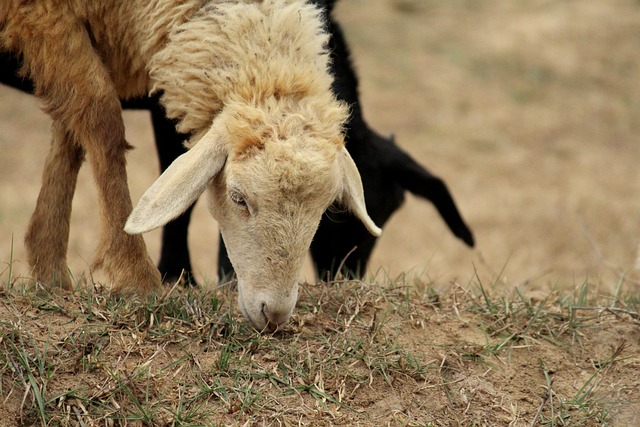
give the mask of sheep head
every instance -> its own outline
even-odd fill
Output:
[[[273,108],[227,108],[214,121],[212,126],[188,152],[178,158],[145,193],[129,217],[125,229],[128,233],[142,233],[165,224],[182,213],[204,192],[208,191],[210,212],[218,222],[238,279],[238,304],[245,317],[259,330],[274,330],[288,321],[297,301],[297,281],[305,256],[325,210],[336,200],[360,219],[371,233],[377,236],[382,232],[367,215],[360,174],[343,144],[338,121],[337,132],[330,132],[331,126],[320,127],[321,118],[316,117],[311,120],[297,108],[295,113],[284,113],[274,104]]]

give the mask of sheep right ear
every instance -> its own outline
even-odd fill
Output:
[[[349,153],[343,145],[339,154],[341,167],[343,174],[343,189],[342,194],[339,199],[341,203],[359,219],[363,223],[365,227],[372,235],[377,237],[381,235],[382,231],[374,222],[368,214],[366,208],[362,183],[360,175],[356,165]]]
[[[184,154],[178,157],[159,177],[144,194],[129,216],[124,229],[128,234],[140,234],[164,225],[177,217],[189,208],[205,190],[212,179],[224,166],[227,156],[227,150],[219,135],[219,132],[212,127],[193,147]]]

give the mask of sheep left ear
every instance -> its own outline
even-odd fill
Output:
[[[212,179],[224,166],[227,156],[226,148],[214,126],[189,150],[174,161],[146,191],[127,219],[124,230],[130,234],[140,234],[164,225],[177,217],[189,208],[205,190]]]
[[[343,146],[340,153],[338,154],[341,165],[341,169],[343,173],[343,188],[342,193],[339,199],[341,203],[359,219],[360,219],[370,233],[376,237],[381,235],[382,231],[373,221],[368,214],[366,208],[362,183],[360,175],[356,165],[352,158],[344,146]]]

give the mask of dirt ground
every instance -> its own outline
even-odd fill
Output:
[[[385,134],[395,133],[397,143],[446,181],[462,213],[476,235],[477,247],[471,251],[451,235],[431,205],[410,195],[405,205],[389,222],[373,256],[369,271],[383,277],[394,277],[403,272],[436,282],[437,287],[446,288],[453,280],[464,286],[475,277],[495,289],[518,288],[529,296],[544,295],[553,287],[570,293],[588,279],[602,293],[612,292],[619,284],[626,295],[640,294],[640,266],[635,266],[640,244],[640,4],[636,1],[532,0],[525,2],[474,0],[341,0],[336,15],[346,31],[360,79],[365,116],[372,127]],[[0,274],[6,274],[11,258],[14,274],[28,274],[22,237],[37,196],[50,123],[33,98],[0,86]],[[75,274],[87,273],[97,233],[97,204],[90,171],[85,167],[80,176],[73,214],[68,263]],[[131,192],[135,202],[158,174],[148,117],[145,112],[125,112],[128,140],[137,147],[130,155],[129,167]],[[215,282],[216,229],[204,206],[199,202],[190,231],[190,244],[196,272],[206,281]],[[159,250],[159,231],[147,234],[148,250],[157,257]],[[311,269],[307,265],[304,276],[311,280]],[[603,347],[609,338],[602,333]]]
[[[638,281],[640,276],[633,266],[640,241],[640,140],[640,96],[639,5],[632,1],[587,2],[577,1],[533,1],[515,4],[496,1],[354,0],[340,2],[336,15],[345,27],[360,79],[365,114],[371,126],[383,133],[394,133],[399,144],[448,183],[461,211],[477,236],[477,249],[469,250],[452,236],[430,204],[409,196],[405,206],[389,222],[373,256],[370,272],[382,271],[392,276],[409,271],[446,283],[451,277],[467,282],[476,272],[490,282],[504,267],[503,281],[521,286],[535,279],[536,285],[570,287],[582,282],[587,275],[615,284],[620,269]],[[22,236],[37,197],[41,167],[48,147],[49,122],[34,99],[1,86],[0,101],[0,261],[9,261],[12,244],[16,271],[26,272]],[[83,168],[75,201],[69,259],[73,271],[80,273],[90,264],[97,230],[95,194],[89,168]],[[128,138],[138,148],[129,156],[132,197],[136,200],[158,174],[147,113],[125,112]],[[215,280],[216,227],[203,206],[198,206],[190,235],[195,268],[202,277]],[[158,255],[158,232],[148,234],[150,252]]]
[[[152,306],[112,300],[101,290],[55,297],[0,290],[0,416],[0,426],[193,426],[198,425],[351,426],[617,426],[636,427],[640,418],[640,320],[625,313],[599,309],[567,311],[554,292],[545,303],[532,305],[522,300],[485,294],[485,298],[460,286],[435,294],[422,284],[400,281],[373,285],[357,282],[305,285],[295,314],[284,330],[274,335],[255,333],[234,311],[235,294],[223,288],[186,294],[178,289],[166,301]]]

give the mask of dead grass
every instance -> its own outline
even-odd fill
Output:
[[[496,295],[477,281],[441,293],[420,280],[400,277],[395,280],[305,285],[291,325],[273,335],[259,335],[236,312],[234,294],[226,289],[174,290],[156,300],[141,302],[113,298],[97,285],[79,287],[73,294],[51,295],[42,290],[26,290],[20,282],[0,288],[0,395],[3,425],[169,425],[435,425],[627,425],[637,419],[640,399],[639,300],[626,296],[624,286],[615,298],[596,295],[587,282],[571,296],[552,291],[538,302],[525,298],[518,290],[509,295]]]

